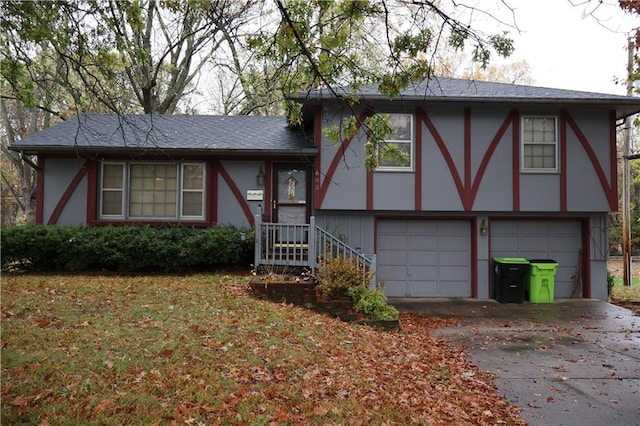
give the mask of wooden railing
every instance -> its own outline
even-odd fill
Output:
[[[315,217],[311,216],[309,224],[294,224],[262,222],[261,214],[255,216],[255,253],[254,264],[257,269],[272,267],[306,267],[314,274],[323,262],[328,258],[339,256],[354,259],[359,268],[362,272],[363,280],[370,279],[375,281],[375,255],[370,259],[358,251],[315,224]]]

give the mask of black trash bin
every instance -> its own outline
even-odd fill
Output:
[[[501,303],[518,303],[522,304],[524,301],[525,290],[527,287],[530,268],[530,262],[526,259],[522,258],[492,257],[493,265],[493,280],[494,296],[497,301]]]

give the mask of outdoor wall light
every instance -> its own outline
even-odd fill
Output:
[[[258,173],[256,177],[256,182],[258,186],[264,186],[265,182],[265,174],[262,166],[260,166]]]
[[[483,219],[480,226],[480,233],[482,236],[486,236],[488,231],[488,228],[486,223],[484,219]]]

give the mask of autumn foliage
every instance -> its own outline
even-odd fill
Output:
[[[468,361],[466,353],[430,336],[433,327],[455,325],[455,320],[401,314],[402,332],[389,332],[343,322],[294,306],[254,299],[246,290],[247,277],[232,275],[193,275],[181,277],[138,276],[5,276],[2,280],[2,424],[181,424],[277,424],[303,425],[440,424],[523,424],[518,410],[496,395],[491,379]]]

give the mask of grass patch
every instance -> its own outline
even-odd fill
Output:
[[[618,302],[633,302],[640,303],[640,278],[636,277],[632,277],[631,286],[624,286],[622,277],[616,276],[613,280],[614,285],[613,285],[611,293],[611,300]]]
[[[127,276],[3,275],[1,308],[2,320],[2,424],[97,424],[106,425],[135,424],[267,424],[494,423],[523,424],[518,410],[494,394],[493,385],[460,351],[430,338],[417,317],[403,316],[409,331],[392,333],[342,322],[297,307],[258,300],[246,292],[248,278],[237,275]]]

